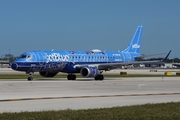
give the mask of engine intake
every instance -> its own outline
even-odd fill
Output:
[[[54,77],[57,73],[58,72],[52,73],[53,72],[48,72],[44,71],[46,72],[39,72],[40,75],[44,77]]]
[[[97,67],[83,67],[80,71],[81,75],[84,77],[94,77],[98,75],[99,73],[99,69],[98,71]]]

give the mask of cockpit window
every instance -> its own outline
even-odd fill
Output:
[[[19,58],[30,58],[32,56],[28,55],[23,55],[19,56]]]
[[[26,58],[28,56],[24,55],[20,55],[22,56],[19,56],[19,58]]]

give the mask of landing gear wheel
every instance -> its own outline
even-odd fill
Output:
[[[98,80],[98,75],[93,78],[96,80]]]
[[[104,76],[102,75],[98,75],[93,78],[96,80],[103,80],[104,78]]]
[[[33,77],[28,77],[28,81],[32,81],[33,79]]]
[[[76,75],[72,75],[72,80],[76,80]]]
[[[67,75],[67,79],[70,80],[76,80],[76,75]]]
[[[71,80],[71,75],[67,75],[67,79],[70,80]]]
[[[103,75],[99,75],[99,80],[104,80],[104,76]]]

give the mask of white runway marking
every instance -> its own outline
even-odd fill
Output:
[[[145,84],[140,84],[139,83],[138,88],[141,89],[141,86],[145,86]]]

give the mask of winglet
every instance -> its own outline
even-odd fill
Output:
[[[172,50],[171,49],[163,60],[163,62],[167,60]]]

